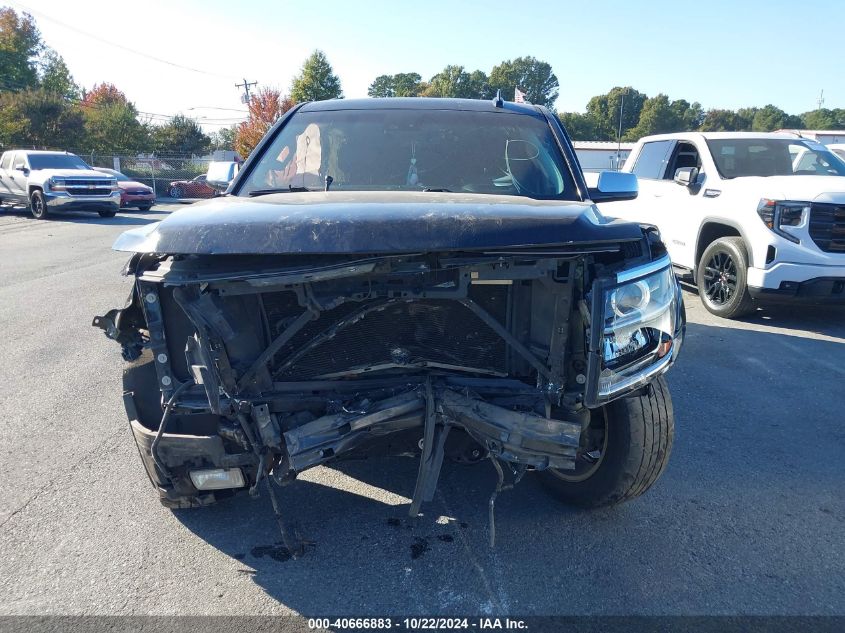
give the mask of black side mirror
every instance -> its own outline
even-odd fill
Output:
[[[28,176],[30,172],[30,171],[27,167],[23,166],[21,167],[19,167],[18,170],[22,172],[25,176]]]
[[[678,184],[689,188],[697,184],[697,179],[699,172],[698,168],[694,167],[684,167],[676,169],[673,180]]]

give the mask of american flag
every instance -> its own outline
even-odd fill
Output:
[[[517,103],[525,103],[525,93],[524,93],[517,88],[515,88],[514,102]]]

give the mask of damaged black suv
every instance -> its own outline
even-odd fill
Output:
[[[493,461],[502,482],[536,471],[562,500],[585,506],[610,505],[642,494],[661,475],[670,454],[674,431],[671,399],[663,375],[679,354],[685,325],[682,297],[656,229],[603,218],[593,203],[636,196],[636,178],[630,174],[602,173],[596,188],[587,188],[568,136],[556,118],[543,107],[493,101],[410,99],[333,100],[303,104],[288,112],[262,140],[224,195],[176,212],[163,221],[123,233],[114,248],[133,253],[125,272],[136,279],[126,306],[95,318],[93,323],[121,345],[126,362],[124,403],[144,466],[164,505],[171,507],[203,506],[240,489],[254,492],[264,479],[275,504],[273,486],[291,482],[304,470],[383,443],[385,437],[409,436],[421,456],[410,513],[432,498],[444,457],[465,462]]]

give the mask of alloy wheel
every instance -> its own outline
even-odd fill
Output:
[[[704,272],[704,278],[705,294],[709,301],[718,306],[727,304],[736,293],[737,285],[737,273],[736,264],[730,254],[723,252],[715,252],[705,265]]]

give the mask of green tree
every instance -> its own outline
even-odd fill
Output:
[[[598,126],[595,120],[589,114],[573,113],[558,113],[558,117],[566,129],[572,140],[583,141],[597,140],[599,137]]]
[[[678,127],[677,131],[690,131],[698,129],[702,122],[704,117],[704,113],[701,106],[697,101],[691,104],[683,99],[671,101],[670,106],[675,116]]]
[[[36,87],[38,83],[37,58],[43,47],[39,31],[31,15],[24,13],[20,16],[11,7],[0,7],[0,91],[14,91]]]
[[[807,112],[801,115],[804,129],[812,129],[816,130],[831,129],[841,129],[845,128],[845,109],[828,109],[824,108]]]
[[[706,112],[699,128],[702,132],[733,131],[741,131],[750,129],[750,121],[744,118],[734,111],[725,109],[711,109]]]
[[[647,96],[632,87],[614,87],[608,93],[592,97],[586,106],[586,112],[595,125],[596,136],[591,140],[615,140],[618,134],[621,105],[622,123],[621,129],[623,138],[629,130],[637,125]]]
[[[465,70],[463,66],[455,65],[448,65],[441,72],[433,76],[422,91],[420,96],[429,97],[454,98],[466,98],[473,99],[484,98],[487,82],[487,76],[481,71],[477,70],[470,73]]]
[[[153,128],[151,134],[153,147],[158,153],[204,154],[208,149],[212,140],[206,135],[196,121],[181,114],[176,114],[168,123]]]
[[[679,130],[681,123],[678,119],[677,113],[667,95],[663,94],[647,99],[644,104],[637,125],[625,134],[626,140],[636,140],[642,137],[655,134],[674,132]]]
[[[787,128],[799,128],[803,126],[800,117],[788,114],[779,108],[771,104],[769,104],[755,112],[752,121],[752,130],[757,131],[770,131]]]
[[[493,67],[490,74],[488,93],[485,97],[494,96],[499,89],[503,98],[509,100],[514,99],[515,89],[519,88],[525,95],[525,99],[531,103],[550,107],[558,97],[559,82],[548,63],[529,56],[504,61]]]
[[[221,128],[210,135],[211,143],[211,149],[216,150],[235,151],[235,143],[238,127],[237,125],[232,125],[234,126]]]
[[[81,144],[84,135],[83,116],[78,106],[68,101],[60,95],[39,88],[25,90],[14,93],[10,92],[0,93],[0,147],[20,146],[60,148],[77,147]]]
[[[97,152],[113,152],[130,151],[135,152],[149,147],[148,130],[137,120],[138,113],[136,108],[114,84],[104,83],[95,86],[92,91],[84,94],[81,104],[85,122],[87,149]]]
[[[324,53],[316,49],[304,63],[300,73],[293,81],[291,91],[291,97],[295,102],[318,101],[343,97],[339,78],[335,74]]]
[[[80,88],[76,83],[62,57],[56,52],[52,50],[48,50],[44,55],[41,64],[42,69],[41,74],[41,87],[47,91],[64,97],[70,100],[79,100],[81,93]]]
[[[417,73],[400,73],[393,75],[379,75],[368,88],[368,96],[373,97],[412,97],[419,96],[421,89],[421,76]]]

